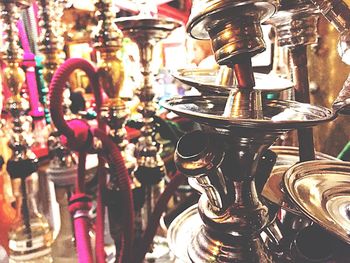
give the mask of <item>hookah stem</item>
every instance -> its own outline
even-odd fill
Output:
[[[308,74],[307,61],[307,54],[305,45],[299,45],[301,46],[294,47],[290,49],[291,57],[293,64],[293,75],[295,79],[295,95],[296,101],[304,103],[310,103],[309,86]],[[314,160],[315,156],[313,134],[312,128],[306,128],[297,130],[298,136],[300,161],[305,161]]]
[[[32,238],[32,234],[30,224],[30,220],[28,204],[27,202],[28,200],[26,188],[25,177],[23,178],[21,178],[21,185],[22,197],[21,214],[22,214],[25,228],[26,231],[25,231],[28,235],[30,241]],[[31,247],[32,244],[30,244]],[[31,241],[29,242],[31,243]]]
[[[239,59],[238,63],[234,64],[233,68],[237,79],[239,89],[251,89],[255,86],[255,82],[251,58],[250,56],[243,56]]]

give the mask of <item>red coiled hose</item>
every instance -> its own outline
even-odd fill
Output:
[[[151,217],[141,241],[139,246],[136,250],[136,254],[134,258],[133,263],[140,263],[142,262],[152,243],[158,227],[160,218],[165,210],[170,199],[179,186],[185,181],[186,177],[181,173],[177,173],[171,180],[159,198],[157,202]]]
[[[85,192],[85,185],[84,178],[85,172],[86,150],[91,147],[92,139],[89,125],[85,122],[81,120],[73,120],[68,123],[65,120],[62,106],[63,102],[63,91],[71,73],[77,69],[83,70],[88,76],[95,96],[96,109],[99,120],[100,109],[102,102],[102,98],[97,76],[96,71],[92,64],[83,59],[77,58],[73,58],[66,61],[58,68],[54,75],[50,84],[50,110],[53,122],[58,130],[66,137],[68,146],[73,150],[79,151],[79,163],[75,197],[80,194]],[[74,221],[79,262],[93,262],[89,233],[89,218],[85,216],[80,217],[75,217]],[[87,209],[85,206],[86,200],[83,200],[75,204],[71,204],[71,211],[74,215],[78,211],[82,211]]]
[[[106,151],[109,162],[114,167],[117,174],[119,191],[121,195],[121,200],[124,209],[123,214],[122,221],[124,233],[122,238],[124,242],[119,253],[121,262],[125,263],[130,262],[134,236],[134,210],[133,201],[130,178],[124,162],[123,158],[119,149],[109,137],[100,129],[93,130],[93,134],[96,138],[100,139],[103,145],[103,149]]]
[[[78,69],[83,70],[87,74],[95,96],[96,109],[99,119],[100,110],[102,103],[102,98],[95,67],[89,62],[80,58],[72,58],[67,60],[58,68],[53,77],[50,84],[50,109],[52,120],[58,130],[67,138],[74,150],[85,149],[89,135],[87,129],[82,129],[75,124],[72,128],[72,123],[67,123],[64,118],[63,107],[62,108],[63,100],[63,92],[65,88],[65,85],[68,80],[71,73]]]

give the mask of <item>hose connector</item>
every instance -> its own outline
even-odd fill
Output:
[[[221,147],[217,145],[215,138],[211,139],[209,134],[199,131],[195,131],[183,136],[178,142],[175,155],[175,163],[179,171],[181,172],[190,178],[195,178],[197,183],[203,190],[207,196],[211,205],[214,210],[220,210],[224,208],[227,193],[225,181],[222,172],[219,168],[224,158],[224,153]]]

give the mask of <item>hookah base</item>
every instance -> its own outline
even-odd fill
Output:
[[[169,254],[170,250],[167,241],[167,239],[161,236],[157,235],[154,239],[151,248],[150,252],[147,253],[145,257],[145,261],[143,262],[152,263],[156,263],[169,262]]]
[[[214,232],[203,225],[193,239],[191,246],[188,247],[188,254],[192,262],[213,262],[222,263],[226,262],[247,263],[270,263],[274,262],[272,256],[268,251],[266,245],[258,233],[256,236],[245,235],[247,236],[236,236]]]

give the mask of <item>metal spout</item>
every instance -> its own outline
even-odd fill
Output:
[[[175,157],[175,162],[178,169],[179,170],[190,178],[195,178],[200,188],[203,189],[211,205],[214,210],[222,210],[227,204],[227,191],[225,181],[222,173],[219,167],[224,157],[224,152],[222,151],[215,138],[211,139],[209,134],[199,131],[195,131],[185,135],[178,141]]]

